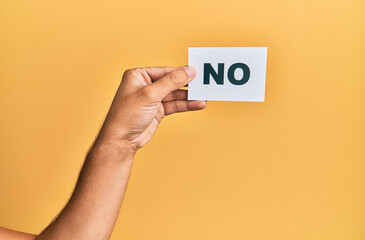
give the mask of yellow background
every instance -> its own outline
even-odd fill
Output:
[[[67,201],[73,188],[85,155],[100,127],[125,69],[134,67],[166,65],[177,66],[187,64],[187,48],[193,46],[219,47],[268,46],[266,98],[264,103],[222,102],[209,102],[205,111],[170,116],[164,119],[152,142],[138,152],[126,196],[112,239],[210,239],[251,239],[312,239],[365,239],[365,0],[278,0],[228,0],[146,1],[0,0],[0,133],[0,225],[38,234],[55,216]]]

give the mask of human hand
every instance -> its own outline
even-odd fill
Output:
[[[155,67],[153,68],[139,68],[127,70],[122,77],[122,81],[118,89],[99,135],[99,137],[115,146],[125,144],[134,152],[150,141],[158,126],[164,116],[175,113],[180,112],[205,109],[206,105],[206,101],[187,101],[187,90],[180,89],[193,79],[196,75],[196,71],[194,67]]]

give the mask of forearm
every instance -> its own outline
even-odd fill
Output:
[[[116,221],[117,217],[126,189],[133,162],[135,151],[128,146],[121,143],[107,143],[97,140],[89,152],[81,171],[77,184],[70,200],[55,221],[36,238],[39,240],[49,240],[66,239],[71,240],[75,239],[80,240],[84,239],[91,240],[100,240],[109,239]]]

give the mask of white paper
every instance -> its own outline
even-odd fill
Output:
[[[266,74],[267,52],[267,47],[223,47],[219,48],[213,47],[190,47],[188,50],[188,65],[196,67],[197,75],[188,85],[188,100],[205,100],[228,101],[240,101],[263,102],[265,97],[265,84]],[[221,70],[223,62],[224,70],[219,72],[218,64],[221,63]],[[213,74],[223,74],[223,84],[221,83],[222,75],[215,75]],[[206,70],[205,80],[204,84],[204,69]],[[227,76],[230,71],[230,77]],[[204,63],[207,66],[204,68]]]

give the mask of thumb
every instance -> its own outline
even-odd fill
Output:
[[[182,69],[178,69],[171,72],[167,74],[158,80],[149,85],[148,88],[152,89],[151,91],[155,93],[157,95],[162,99],[170,93],[175,90],[179,89],[184,86],[193,79],[196,75],[196,69],[192,66],[188,66],[190,67],[185,67]]]

